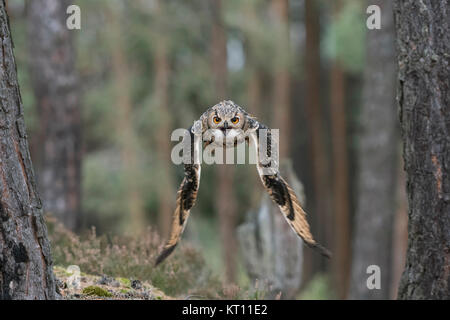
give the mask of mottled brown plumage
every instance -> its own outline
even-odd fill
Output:
[[[173,215],[171,230],[169,238],[162,251],[156,261],[156,266],[160,263],[168,256],[172,253],[180,239],[186,225],[191,209],[195,203],[197,196],[200,178],[200,169],[199,165],[194,165],[190,164],[185,166],[185,176],[177,193],[176,204],[176,208]]]
[[[185,164],[185,176],[177,194],[176,208],[173,215],[172,228],[169,239],[157,259],[156,264],[160,263],[173,251],[180,239],[185,227],[190,211],[196,200],[200,179],[200,163],[194,163],[194,154],[199,153],[202,146],[194,142],[194,136],[202,136],[203,147],[212,144],[218,147],[230,148],[246,141],[253,146],[258,155],[260,154],[259,145],[259,139],[267,138],[267,157],[273,162],[263,163],[258,156],[257,167],[262,183],[272,199],[278,206],[289,224],[297,234],[308,246],[318,250],[322,254],[327,257],[331,256],[330,252],[315,241],[312,235],[306,218],[306,214],[302,208],[298,199],[293,190],[279,174],[274,158],[274,152],[277,146],[272,146],[271,131],[240,107],[231,101],[223,101],[207,110],[193,125],[190,129],[191,139],[191,164]],[[213,137],[204,134],[210,128],[214,133]],[[259,133],[262,128],[269,134],[264,136]]]

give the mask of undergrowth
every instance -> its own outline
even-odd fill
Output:
[[[155,231],[150,228],[143,234],[139,236],[135,235],[131,236],[127,235],[114,236],[104,235],[98,236],[94,227],[85,236],[79,236],[69,231],[53,217],[46,216],[47,225],[52,248],[54,264],[62,266],[78,265],[82,273],[143,280],[149,282],[169,296],[194,299],[249,299],[260,298],[265,294],[259,291],[256,296],[254,288],[244,289],[232,284],[224,284],[206,265],[203,257],[198,250],[188,244],[182,243],[166,261],[157,267],[154,266],[155,259],[161,248],[162,240]]]

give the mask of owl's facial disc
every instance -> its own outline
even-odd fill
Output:
[[[243,136],[242,128],[244,127],[245,119],[245,114],[233,103],[229,101],[224,101],[212,107],[209,113],[208,122],[208,127],[213,132],[215,145],[222,145],[227,147],[232,146],[242,141],[241,136]]]

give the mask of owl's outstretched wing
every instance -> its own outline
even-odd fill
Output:
[[[310,227],[306,218],[306,213],[302,208],[298,199],[294,191],[278,172],[277,166],[274,166],[273,163],[261,161],[261,159],[273,159],[271,156],[277,148],[271,148],[271,130],[260,123],[258,129],[250,134],[249,143],[252,143],[257,154],[257,167],[259,175],[263,185],[273,201],[278,205],[286,220],[299,237],[301,237],[308,246],[317,250],[325,257],[330,258],[331,252],[315,241],[310,231]],[[259,139],[267,139],[267,152],[267,157],[260,158],[260,152],[265,152],[259,148]],[[266,130],[264,135],[261,134],[261,129]]]
[[[173,215],[171,230],[169,238],[162,251],[156,259],[155,266],[156,266],[163,261],[172,253],[179,241],[185,228],[190,213],[190,209],[194,206],[197,196],[200,180],[200,176],[201,168],[199,163],[194,163],[194,155],[198,154],[201,144],[196,143],[191,130],[189,130],[191,137],[191,160],[190,164],[184,164],[184,177],[177,193],[176,204],[176,208]]]

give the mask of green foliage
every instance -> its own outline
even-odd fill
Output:
[[[15,23],[14,26],[11,30],[15,48],[14,53],[16,61],[19,85],[21,90],[21,95],[24,108],[25,119],[28,133],[37,131],[38,123],[37,113],[35,107],[35,97],[32,88],[30,73],[29,72],[27,42],[26,25],[22,23]]]
[[[84,294],[89,295],[93,295],[101,297],[112,297],[112,294],[106,290],[100,287],[96,286],[89,286],[85,288],[84,288],[82,292]]]
[[[119,151],[113,149],[92,153],[83,160],[83,175],[82,184],[83,200],[83,207],[85,214],[86,224],[91,225],[97,225],[98,220],[102,220],[100,232],[104,229],[110,232],[121,231],[123,219],[123,213],[126,209],[124,198],[124,187],[122,170],[119,159],[115,156]]]
[[[331,287],[330,281],[327,275],[322,274],[318,274],[310,281],[308,285],[301,293],[299,297],[302,300],[325,300],[334,298],[334,294]]]
[[[119,277],[115,280],[117,280],[123,285],[128,288],[131,288],[131,283],[130,279],[126,278]]]
[[[347,71],[355,73],[361,72],[364,66],[365,52],[365,37],[366,25],[363,6],[364,2],[352,0],[346,0],[337,17],[330,22],[327,27],[323,42],[325,55],[330,59],[337,59]]]

